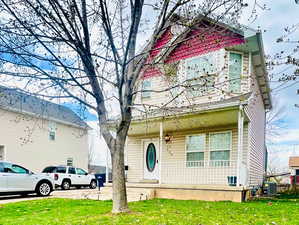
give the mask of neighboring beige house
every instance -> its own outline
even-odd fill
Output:
[[[289,167],[290,173],[291,177],[290,175],[290,180],[291,184],[294,184],[295,180],[297,185],[298,183],[299,185],[299,156],[293,156],[289,157]]]
[[[73,165],[87,170],[88,164],[88,154],[87,131],[89,128],[86,123],[79,118],[72,110],[63,106],[32,96],[19,92],[15,90],[0,86],[0,160],[10,161],[21,165],[36,172],[41,172],[42,169],[50,165]]]
[[[199,22],[186,28],[170,23],[165,26],[165,30],[161,33],[148,60],[149,66],[144,69],[139,87],[140,92],[136,97],[134,115],[128,134],[126,146],[127,181],[132,185],[156,187],[156,196],[187,199],[224,200],[240,201],[246,197],[244,191],[256,186],[262,185],[265,173],[266,150],[265,143],[265,112],[271,108],[268,79],[265,64],[263,45],[261,33],[250,29],[243,31],[232,28],[224,24],[215,24],[212,20],[204,19]],[[157,58],[161,64],[154,66],[150,66]]]

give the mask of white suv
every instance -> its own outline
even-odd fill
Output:
[[[36,193],[41,196],[47,196],[53,191],[54,187],[54,180],[49,177],[42,174],[35,174],[27,169],[21,166],[11,163],[3,161],[0,161],[0,195],[13,195],[17,194],[24,195],[31,193]]]
[[[88,174],[87,172],[80,168],[78,168],[67,166],[50,166],[45,168],[42,172],[53,178],[55,183],[55,187],[60,187],[64,190],[69,190],[71,186],[79,188],[83,186],[88,186],[92,189],[95,189],[97,186],[97,182],[95,176],[95,175]]]

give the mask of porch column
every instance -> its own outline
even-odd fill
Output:
[[[243,134],[244,118],[243,109],[243,105],[240,105],[240,108],[238,114],[238,146],[237,163],[237,186],[240,186],[241,171],[243,158]]]
[[[107,146],[106,151],[106,185],[110,184],[109,183],[109,161],[108,163],[109,159],[109,157],[108,153],[109,155],[109,150]]]
[[[159,143],[160,141],[159,146],[159,163],[158,161],[159,165],[159,184],[163,183],[162,182],[162,157],[163,153],[162,155],[163,147],[163,122],[160,122],[160,134]]]

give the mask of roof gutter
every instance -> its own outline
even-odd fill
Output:
[[[271,96],[269,92],[270,90],[269,83],[269,79],[267,75],[267,72],[265,66],[266,64],[264,56],[265,55],[264,48],[262,40],[262,37],[261,32],[258,32],[256,33],[258,46],[260,50],[260,56],[262,64],[262,68],[265,76],[264,75],[265,79],[266,87],[268,91],[267,91],[269,103],[269,109],[273,108],[272,107],[272,103]]]

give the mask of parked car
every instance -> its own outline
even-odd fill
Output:
[[[42,172],[43,173],[50,177],[54,179],[55,185],[55,187],[60,187],[64,190],[67,190],[71,188],[69,187],[75,187],[79,188],[83,186],[86,186],[92,188],[90,189],[95,189],[97,186],[96,176],[89,174],[81,168],[77,168],[69,166],[50,166],[45,168]]]
[[[2,161],[0,161],[0,195],[14,195],[18,194],[22,195],[26,195],[30,193],[36,193],[41,196],[47,196],[53,191],[54,187],[54,180],[50,177],[43,174],[36,174],[29,170],[23,167],[13,163]]]

